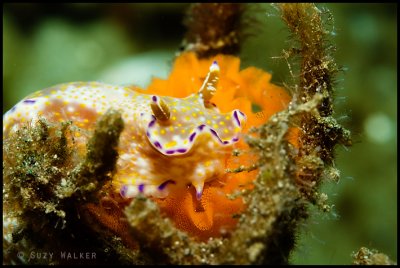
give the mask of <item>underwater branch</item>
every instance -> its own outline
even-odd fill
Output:
[[[230,172],[249,172],[259,168],[253,189],[240,191],[237,195],[243,197],[246,207],[245,212],[232,216],[238,219],[238,225],[232,233],[222,238],[211,238],[205,242],[199,242],[176,228],[171,220],[161,214],[158,206],[151,199],[138,197],[122,208],[115,204],[115,210],[89,204],[105,193],[113,173],[118,155],[115,149],[124,124],[119,113],[111,111],[101,117],[89,139],[86,156],[77,164],[70,159],[75,152],[70,150],[73,139],[67,139],[70,126],[65,124],[53,126],[43,122],[36,128],[29,129],[8,140],[6,150],[12,163],[8,168],[3,168],[3,177],[8,180],[8,202],[21,207],[20,217],[28,224],[13,233],[13,242],[19,242],[24,236],[36,247],[35,240],[45,241],[45,248],[72,248],[81,244],[100,252],[106,252],[104,257],[109,263],[146,264],[286,264],[294,247],[298,224],[308,217],[307,205],[311,203],[319,206],[325,211],[329,211],[325,196],[318,191],[318,186],[334,166],[334,147],[338,144],[350,145],[350,133],[332,118],[335,74],[339,71],[332,55],[333,46],[327,45],[327,33],[321,11],[314,4],[277,4],[278,9],[297,43],[285,53],[287,59],[300,59],[300,70],[296,76],[297,82],[293,87],[293,99],[288,108],[275,114],[264,124],[251,130],[253,135],[246,136],[246,142],[258,156],[258,161],[254,166],[236,169]],[[235,55],[239,50],[241,31],[240,21],[244,11],[244,4],[192,4],[186,22],[188,29],[184,49],[194,51],[198,58],[214,56],[220,53]],[[41,162],[41,168],[31,170],[25,161],[28,157],[35,162]],[[49,130],[54,134],[52,140],[48,140]],[[14,144],[26,149],[17,154],[18,148]],[[55,229],[61,220],[63,228]],[[52,229],[51,238],[45,233]],[[23,200],[9,199],[11,195]],[[40,148],[43,152],[35,152],[34,148]],[[28,202],[32,197],[39,202]],[[20,158],[13,159],[12,152]],[[290,142],[290,135],[294,136],[294,141]],[[39,159],[43,155],[52,158]],[[57,171],[58,166],[67,168]],[[57,189],[64,189],[61,194]]]

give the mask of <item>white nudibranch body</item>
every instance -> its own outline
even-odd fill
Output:
[[[243,124],[246,118],[244,114],[238,110],[223,114],[219,112],[217,108],[209,103],[216,90],[217,86],[219,69],[218,64],[214,61],[202,86],[197,94],[193,94],[185,98],[177,98],[140,93],[129,87],[116,86],[95,82],[77,82],[58,85],[47,89],[36,92],[21,101],[3,116],[3,137],[16,130],[23,124],[30,121],[34,122],[40,117],[44,117],[50,122],[58,122],[70,120],[82,130],[93,131],[97,119],[109,109],[116,109],[121,112],[125,127],[120,137],[118,152],[117,171],[112,182],[120,187],[120,192],[123,197],[130,198],[140,194],[162,198],[167,195],[171,187],[186,187],[192,184],[196,189],[197,195],[200,199],[205,182],[211,180],[224,172],[223,156],[229,152],[229,148],[240,139]],[[75,139],[78,144],[86,144],[88,137],[77,133]]]

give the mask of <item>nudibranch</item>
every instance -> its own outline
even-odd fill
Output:
[[[75,133],[76,147],[83,147],[88,139],[87,132],[93,130],[96,120],[110,108],[121,110],[125,126],[119,140],[117,171],[113,178],[113,182],[124,198],[133,198],[140,194],[160,198],[166,197],[172,188],[185,189],[191,186],[195,187],[197,199],[201,199],[204,183],[222,175],[225,171],[223,160],[225,155],[230,153],[230,147],[239,141],[246,116],[239,108],[223,114],[210,100],[216,92],[220,70],[216,60],[211,65],[208,73],[199,91],[184,98],[179,98],[141,93],[129,87],[114,86],[96,82],[79,82],[63,84],[36,92],[21,101],[3,116],[3,135],[7,136],[9,132],[17,130],[23,123],[36,120],[40,117],[44,117],[50,122],[58,122],[70,120],[82,130]]]
[[[173,69],[167,79],[154,78],[147,88],[113,86],[95,82],[78,82],[60,85],[34,93],[21,101],[3,116],[3,134],[4,138],[27,122],[34,122],[40,117],[44,117],[50,122],[63,122],[71,119],[75,127],[71,129],[73,136],[74,148],[80,155],[85,153],[87,142],[98,118],[111,108],[120,110],[126,126],[120,136],[118,152],[117,170],[113,177],[112,188],[116,209],[105,210],[99,205],[90,202],[87,207],[90,213],[104,226],[123,238],[129,233],[128,228],[121,219],[123,206],[137,195],[151,196],[158,204],[161,212],[170,218],[178,228],[203,241],[229,233],[237,225],[237,215],[246,207],[241,197],[228,199],[227,195],[243,189],[250,189],[252,181],[257,177],[257,170],[238,173],[228,173],[225,169],[234,169],[242,165],[249,166],[257,160],[257,156],[251,153],[243,137],[251,126],[258,126],[266,122],[271,115],[286,108],[291,98],[285,89],[272,84],[270,74],[251,66],[240,71],[240,58],[227,55],[217,55],[211,58],[200,59],[193,53],[183,53],[175,59]],[[262,109],[262,114],[253,111],[253,104]]]

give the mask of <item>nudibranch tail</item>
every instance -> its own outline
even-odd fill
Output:
[[[216,91],[218,83],[219,77],[219,73],[220,69],[216,61],[214,61],[211,65],[209,69],[209,72],[201,87],[199,91],[199,93],[203,100],[206,107],[208,107],[211,105],[209,101],[212,98]]]

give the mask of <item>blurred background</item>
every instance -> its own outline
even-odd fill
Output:
[[[347,4],[331,3],[317,6],[329,9],[334,18],[334,24],[329,25],[332,40],[337,46],[336,59],[347,71],[338,75],[335,118],[352,131],[354,144],[351,148],[337,147],[336,166],[342,171],[339,183],[325,183],[322,188],[335,206],[333,213],[325,214],[311,208],[311,218],[301,226],[297,248],[290,258],[293,264],[350,264],[351,254],[363,246],[377,249],[397,261],[397,33],[397,4]],[[3,4],[3,114],[27,94],[53,85],[66,82],[95,80],[114,84],[134,84],[145,87],[153,76],[167,77],[175,54],[178,50],[185,32],[182,19],[188,4],[159,4]],[[286,62],[279,57],[290,44],[288,31],[279,17],[275,8],[269,4],[250,4],[246,16],[257,18],[258,22],[251,24],[250,37],[245,40],[241,51],[242,67],[256,66],[273,73],[273,81],[278,84],[291,81]]]

